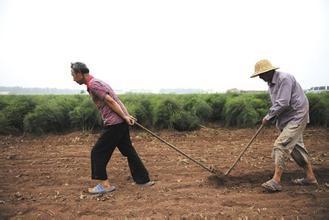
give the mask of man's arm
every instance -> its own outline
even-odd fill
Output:
[[[129,115],[129,113],[125,106],[121,101],[122,100],[117,100],[121,103],[118,104],[122,104],[120,106],[122,109],[124,113]]]
[[[126,110],[126,114],[125,112],[121,107],[111,96],[107,94],[104,99],[104,102],[115,112],[129,124],[129,125],[133,125],[134,123],[134,118],[130,116],[128,112]]]
[[[292,83],[291,79],[287,78],[284,78],[280,84],[277,94],[276,99],[274,102],[274,103],[269,110],[268,114],[263,118],[263,124],[265,124],[273,118],[280,115],[283,112],[290,106],[290,102],[292,89]]]

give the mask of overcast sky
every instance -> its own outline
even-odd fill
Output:
[[[293,74],[304,89],[321,85],[329,85],[329,1],[323,0],[247,0],[207,1],[179,0],[151,1],[137,0],[128,1],[72,0],[0,0],[0,86],[43,87],[85,89],[72,81],[70,74],[70,62],[78,61],[85,62],[95,77],[105,80],[115,89],[143,89],[156,91],[161,88],[196,88],[208,90],[223,91],[233,88],[248,90],[266,90],[267,86],[260,78],[250,79],[256,61],[265,57],[282,70]]]

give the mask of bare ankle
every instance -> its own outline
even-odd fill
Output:
[[[317,180],[315,176],[306,176],[306,179],[310,181],[314,181]]]
[[[109,182],[109,180],[104,180],[104,182],[103,180],[101,184],[105,187],[110,187],[111,185]]]
[[[281,181],[281,179],[277,177],[274,177],[272,178],[275,182],[280,183]]]

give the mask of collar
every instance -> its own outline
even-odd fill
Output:
[[[275,71],[272,78],[272,81],[267,84],[270,86],[270,87],[275,85],[277,83],[278,79],[279,72]]]
[[[93,81],[91,80],[95,78],[93,76],[89,74],[87,78],[86,79],[86,85],[88,89],[90,85],[90,82]]]

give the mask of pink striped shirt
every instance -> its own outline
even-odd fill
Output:
[[[97,79],[90,75],[90,76],[87,80],[87,90],[92,98],[97,107],[100,112],[104,125],[105,126],[118,124],[124,122],[124,120],[106,104],[104,100],[106,95],[110,96],[119,104],[121,108],[124,113],[128,114],[123,106],[123,104],[110,86],[106,83],[98,79]]]

